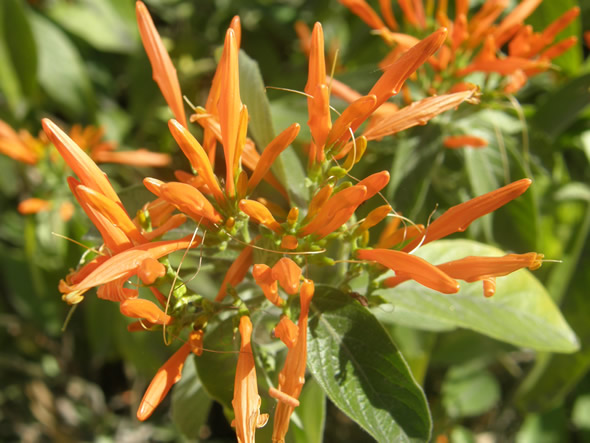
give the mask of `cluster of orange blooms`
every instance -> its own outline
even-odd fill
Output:
[[[269,415],[261,413],[252,342],[252,327],[248,299],[240,299],[239,284],[250,277],[271,304],[283,310],[273,334],[287,346],[287,356],[276,387],[270,387],[268,395],[277,400],[273,424],[273,441],[283,442],[305,380],[308,314],[314,295],[314,282],[308,278],[310,266],[335,264],[326,251],[330,242],[350,242],[351,265],[383,272],[390,268],[396,275],[381,283],[390,288],[409,279],[442,293],[453,294],[459,290],[459,281],[482,281],[486,297],[495,293],[495,279],[522,268],[537,269],[541,264],[542,254],[512,254],[501,257],[469,257],[435,266],[411,253],[421,246],[467,228],[473,220],[493,211],[524,193],[532,181],[524,178],[449,209],[429,225],[401,225],[402,217],[387,203],[374,209],[363,220],[353,221],[360,204],[379,195],[390,179],[387,171],[378,172],[356,182],[345,178],[367,149],[367,141],[391,135],[476,98],[475,88],[428,98],[402,109],[389,106],[388,99],[400,91],[405,81],[449,41],[444,27],[412,46],[385,67],[383,74],[368,93],[357,98],[332,122],[329,80],[326,75],[322,26],[315,24],[310,41],[308,81],[305,88],[312,140],[307,145],[310,199],[306,208],[295,207],[287,197],[277,204],[255,196],[262,179],[286,194],[270,170],[275,160],[297,137],[301,125],[294,123],[263,148],[248,137],[248,110],[240,98],[238,61],[241,33],[239,18],[234,18],[226,34],[223,51],[206,104],[187,120],[176,72],[143,2],[137,2],[136,9],[141,38],[153,68],[154,78],[175,117],[168,127],[196,174],[177,171],[177,182],[164,182],[154,178],[144,178],[145,187],[156,196],[131,218],[106,176],[78,143],[47,118],[42,122],[45,133],[78,178],[68,177],[68,185],[79,204],[99,231],[104,242],[95,255],[62,281],[59,288],[66,303],[80,303],[89,289],[98,288],[98,297],[119,303],[121,314],[139,320],[129,325],[129,331],[168,330],[178,340],[183,329],[189,329],[183,344],[153,377],[136,414],[140,420],[146,420],[181,376],[184,362],[190,354],[201,355],[207,327],[219,312],[234,312],[241,340],[233,394],[234,421],[238,442],[254,442],[256,428],[265,425]],[[205,254],[228,246],[239,253],[226,272],[214,302],[195,298],[201,304],[195,312],[175,302],[176,275],[166,259],[171,252],[201,247]],[[197,226],[193,234],[179,239],[166,239],[191,218]],[[391,220],[371,248],[370,229],[387,219]],[[224,177],[215,175],[216,147],[223,147]],[[188,122],[196,122],[204,128],[201,143],[189,131]],[[289,306],[297,300],[300,308],[297,324],[289,316]],[[155,302],[139,297],[139,285],[150,288]],[[359,136],[354,134],[368,119]],[[168,296],[163,288],[173,286]]]
[[[550,68],[551,60],[559,56],[576,44],[578,38],[572,35],[554,44],[555,39],[580,13],[579,7],[574,7],[564,13],[541,32],[535,32],[532,27],[524,23],[543,0],[523,0],[498,23],[495,23],[508,7],[509,0],[486,0],[479,10],[470,16],[469,0],[454,0],[454,20],[448,16],[448,0],[440,0],[435,8],[434,1],[427,1],[426,8],[422,0],[398,0],[403,17],[401,26],[395,18],[391,0],[379,0],[381,16],[364,0],[339,0],[342,4],[351,10],[379,35],[393,49],[381,63],[381,67],[385,67],[396,59],[404,52],[419,41],[419,37],[434,27],[443,26],[449,29],[448,37],[436,55],[427,60],[435,74],[429,85],[430,92],[458,91],[468,87],[464,82],[464,77],[474,72],[496,73],[506,78],[503,89],[505,93],[514,93],[525,85],[528,78]],[[507,55],[501,52],[506,45]]]

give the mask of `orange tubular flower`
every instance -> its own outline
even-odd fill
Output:
[[[403,250],[409,251],[416,247],[419,243],[425,244],[444,237],[456,232],[462,232],[475,220],[480,217],[494,211],[524,193],[528,188],[532,182],[530,179],[522,179],[503,187],[472,199],[468,201],[452,207],[449,209],[428,226],[424,238],[418,238],[409,243]]]
[[[20,214],[25,215],[31,214],[35,214],[40,212],[49,210],[51,207],[51,202],[42,199],[36,198],[31,198],[24,200],[19,203],[17,209]]]
[[[299,287],[301,276],[301,269],[295,262],[288,258],[282,257],[272,268],[272,278],[278,281],[281,287],[290,295],[294,295],[299,291]]]
[[[345,189],[330,197],[322,207],[318,211],[313,220],[299,232],[300,237],[313,234],[321,239],[340,227],[351,217],[361,203],[366,200],[367,191],[367,187],[360,185],[356,185]]]
[[[220,302],[224,299],[227,292],[227,285],[229,284],[235,286],[243,280],[246,275],[249,268],[252,264],[253,252],[253,248],[249,246],[242,250],[236,259],[229,268],[223,280],[219,291],[215,299],[216,302]]]
[[[280,339],[289,349],[293,348],[296,343],[298,335],[298,327],[286,315],[282,315],[279,322],[275,327],[273,332],[275,337]]]
[[[243,199],[239,203],[239,209],[255,221],[265,226],[276,233],[281,234],[283,230],[280,224],[275,219],[269,210],[262,204],[256,201]]]
[[[119,151],[115,152],[109,151],[100,151],[92,154],[92,157],[95,162],[102,163],[113,163],[122,164],[140,167],[161,167],[168,166],[172,160],[168,154],[162,153],[152,152],[145,149],[136,149],[138,150],[126,151]]]
[[[326,83],[326,74],[324,52],[324,39],[322,27],[320,23],[316,23],[312,31],[311,46],[309,62],[308,80],[304,89],[305,93],[308,94],[308,113],[309,117],[308,124],[312,134],[313,144],[318,148],[316,161],[323,161],[323,149],[329,132],[331,127],[331,122],[329,104],[329,91]]]
[[[270,168],[280,153],[286,149],[295,139],[299,133],[300,127],[299,123],[294,123],[272,140],[264,150],[248,182],[248,193],[252,192],[262,179],[268,172]]]
[[[236,372],[234,390],[234,396],[232,402],[235,418],[232,424],[236,429],[237,438],[239,443],[253,443],[255,440],[255,433],[256,429],[264,426],[268,420],[268,414],[260,414],[261,399],[258,393],[255,365],[251,344],[252,324],[248,316],[242,316],[240,319],[239,329],[241,337],[241,343]]]
[[[468,282],[482,281],[484,286],[484,294],[487,298],[495,294],[495,278],[505,276],[522,268],[527,268],[530,270],[537,270],[542,264],[543,255],[534,252],[523,254],[508,254],[502,257],[479,257],[471,256],[438,265],[435,266],[450,277]],[[384,281],[384,286],[389,288],[394,287],[410,278],[410,277],[402,273],[389,278]]]
[[[155,282],[157,278],[161,278],[165,275],[166,269],[164,265],[157,260],[150,257],[143,260],[138,271],[138,275],[143,283],[147,285],[151,285]]]
[[[464,147],[468,147],[477,148],[486,147],[488,144],[487,140],[481,138],[476,136],[464,135],[458,136],[450,136],[446,137],[443,141],[443,146],[450,149],[454,149]]]
[[[459,290],[459,286],[458,282],[433,265],[418,257],[399,251],[384,249],[373,249],[371,250],[357,250],[357,257],[362,260],[369,260],[374,261],[397,272],[402,273],[410,278],[427,287],[446,294],[455,293]]]
[[[182,183],[174,182],[165,183],[160,186],[160,197],[177,207],[181,211],[190,216],[197,221],[203,218],[215,224],[219,223],[223,220],[221,216],[205,196],[193,186]]]
[[[229,196],[234,196],[234,183],[236,155],[238,148],[237,144],[240,130],[240,116],[243,106],[240,99],[238,64],[238,48],[235,31],[231,28],[227,30],[222,56],[220,62],[222,88],[220,92],[218,105],[219,117],[226,167],[226,191]],[[239,146],[240,151],[243,146]]]
[[[122,206],[118,196],[112,187],[106,176],[91,159],[74,141],[49,119],[46,118],[42,120],[43,128],[47,136],[55,146],[66,162],[79,178],[81,183]]]
[[[140,421],[144,421],[149,418],[155,409],[163,400],[173,385],[180,380],[184,363],[186,359],[191,352],[191,344],[188,342],[181,346],[179,350],[175,352],[172,356],[157,372],[147,389],[142,399],[137,412],[137,417]]]
[[[176,119],[180,121],[182,125],[186,127],[186,118],[183,105],[182,97],[176,71],[163,44],[146,7],[141,1],[136,1],[136,15],[140,33],[143,44],[153,69],[153,79],[158,85],[165,99],[173,113]]]
[[[297,326],[298,332],[296,341],[292,348],[289,349],[284,366],[279,375],[279,382],[278,389],[273,389],[269,390],[269,394],[273,397],[279,400],[274,417],[272,440],[274,442],[283,442],[288,429],[290,417],[294,409],[299,404],[298,399],[305,381],[305,375],[307,351],[307,328],[309,307],[314,293],[314,283],[310,280],[305,280],[301,286],[300,298],[301,309]]]
[[[252,274],[256,282],[261,288],[266,298],[272,303],[279,307],[283,306],[285,301],[281,299],[278,293],[278,283],[272,274],[272,270],[267,264],[255,264],[253,267]]]
[[[120,312],[127,317],[144,319],[148,321],[152,324],[157,324],[168,325],[172,323],[174,318],[166,314],[151,301],[142,299],[126,299],[120,303]]]
[[[17,133],[7,124],[4,121],[0,120],[0,153],[12,158],[17,161],[31,165],[33,165],[37,163],[40,158],[33,148],[23,140],[21,136]]]
[[[178,250],[199,245],[201,241],[201,237],[196,237],[191,241],[191,235],[180,240],[163,241],[144,244],[133,247],[119,253],[103,261],[90,272],[83,279],[77,283],[72,285],[67,285],[63,280],[60,284],[60,290],[64,295],[67,300],[76,300],[75,303],[81,301],[80,296],[89,289],[98,286],[117,280],[123,279],[127,279],[138,272],[143,261],[148,258],[158,259],[171,253]]]

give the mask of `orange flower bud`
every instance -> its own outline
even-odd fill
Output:
[[[243,199],[239,203],[239,208],[250,217],[257,222],[265,226],[273,231],[278,234],[281,234],[283,230],[279,223],[275,220],[270,211],[262,204],[256,201]]]
[[[296,324],[287,317],[288,316],[283,315],[280,319],[274,330],[274,336],[278,338],[290,349],[295,345],[298,335],[298,328]]]
[[[292,250],[293,250],[297,249],[298,245],[298,241],[296,236],[291,235],[286,235],[282,238],[280,247],[283,249]]]
[[[145,319],[151,323],[156,324],[163,324],[168,325],[173,322],[174,318],[166,314],[154,303],[148,300],[136,298],[134,299],[129,299],[125,300],[120,303],[120,310],[122,314],[128,317]]]
[[[17,209],[19,213],[23,215],[34,214],[40,212],[49,210],[51,207],[51,202],[42,199],[36,198],[30,198],[25,200],[24,200],[19,203]]]

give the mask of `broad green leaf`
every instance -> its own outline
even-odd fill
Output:
[[[0,6],[0,60],[0,88],[4,93],[13,113],[18,113],[22,108],[24,96],[30,96],[37,88],[37,53],[30,25],[26,15],[25,8],[22,2],[17,0],[4,0]]]
[[[477,365],[453,366],[448,370],[442,383],[442,401],[448,415],[453,418],[476,416],[485,413],[496,405],[500,398],[500,387],[498,382],[494,376],[488,371]]]
[[[243,102],[247,107],[250,120],[248,128],[261,152],[275,136],[273,124],[270,109],[270,104],[268,100],[263,79],[257,62],[251,58],[241,49],[239,56],[240,94]]]
[[[231,409],[232,407],[231,402],[233,398],[233,394],[236,368],[239,350],[239,335],[234,338],[234,325],[233,318],[230,318],[213,327],[207,327],[204,339],[203,348],[213,350],[217,352],[205,352],[196,360],[197,372],[203,386],[209,396],[222,404],[224,408]]]
[[[308,335],[308,367],[333,403],[379,441],[390,442],[425,441],[429,438],[431,431],[431,418],[424,394],[413,378],[402,356],[387,333],[372,314],[351,297],[333,288],[318,286],[312,301]]]
[[[323,438],[326,414],[326,397],[322,389],[315,380],[312,378],[306,381],[301,394],[299,398],[300,404],[295,411],[300,419],[302,426],[301,428],[291,425],[292,435],[296,443],[322,443]]]
[[[126,22],[117,9],[116,4],[126,5],[133,10],[131,2],[118,0],[82,0],[77,2],[56,2],[48,9],[48,15],[67,30],[81,38],[97,49],[104,51],[126,53],[135,51],[138,41],[135,22]]]
[[[538,130],[543,132],[553,139],[554,139],[569,127],[578,117],[581,111],[587,107],[590,102],[590,74],[585,74],[573,79],[558,89],[550,93],[546,94],[539,100],[539,104],[536,112],[532,120],[533,126]]]
[[[197,374],[195,359],[200,358],[191,354],[186,360],[183,368],[181,380],[174,386],[172,394],[172,419],[174,423],[187,438],[192,439],[198,438],[201,427],[207,422],[209,410],[211,406],[212,402],[202,386]]]
[[[250,118],[249,129],[260,151],[262,151],[275,136],[271,111],[263,79],[257,62],[249,57],[244,51],[240,51],[239,58],[240,80],[240,93],[242,100],[247,107]],[[307,201],[307,190],[304,185],[305,175],[300,161],[292,147],[288,147],[275,161],[272,167],[272,171],[287,191],[294,204],[301,206]]]
[[[84,62],[76,48],[62,31],[47,19],[35,13],[30,13],[30,18],[39,56],[39,82],[44,91],[69,114],[78,120],[80,116],[90,114],[94,105],[91,86]]]
[[[577,339],[542,285],[527,270],[521,270],[504,277],[498,278],[496,294],[490,298],[484,298],[480,281],[472,284],[461,282],[461,290],[455,294],[442,294],[411,281],[403,283],[397,287],[378,291],[395,309],[400,308],[420,313],[425,320],[429,317],[436,321],[445,321],[460,327],[468,328],[497,339],[519,346],[555,352],[575,352],[579,347]],[[480,256],[503,256],[504,252],[494,247],[467,240],[441,240],[422,247],[414,254],[434,264],[438,264],[471,255]],[[414,327],[422,327],[419,323]]]

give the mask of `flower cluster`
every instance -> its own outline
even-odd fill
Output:
[[[523,0],[497,23],[498,18],[504,13],[510,3],[506,0],[486,0],[480,9],[470,14],[469,0],[456,0],[454,6],[454,18],[449,17],[447,0],[439,1],[435,9],[432,1],[425,9],[423,1],[400,0],[398,4],[403,17],[401,24],[396,20],[390,0],[379,1],[381,16],[364,0],[339,0],[377,33],[393,50],[382,62],[382,68],[395,60],[410,47],[416,44],[422,36],[434,27],[443,26],[449,29],[449,36],[436,55],[427,60],[433,76],[429,78],[426,90],[432,92],[455,91],[464,89],[466,77],[473,72],[496,73],[504,78],[503,92],[514,93],[525,85],[529,77],[549,69],[551,61],[576,44],[577,38],[573,35],[554,44],[555,37],[579,15],[580,10],[577,6],[569,10],[540,32],[535,32],[532,27],[524,23],[543,0]],[[502,52],[507,47],[507,53]]]
[[[54,151],[50,149],[51,145],[46,135],[42,131],[37,138],[24,129],[17,131],[0,119],[0,153],[31,167],[36,167],[41,182],[54,182],[53,178],[47,177],[48,174],[60,175],[60,180],[65,172],[61,161]],[[143,149],[122,151],[118,150],[115,142],[103,140],[104,131],[101,127],[74,125],[69,132],[69,136],[79,148],[88,153],[91,159],[97,163],[111,163],[155,167],[167,166],[171,160],[170,156],[166,154],[153,152]],[[18,207],[18,211],[22,214],[33,214],[51,209],[59,202],[58,209],[62,220],[67,221],[73,216],[74,208],[70,200],[60,201],[59,193],[53,189],[43,198],[33,197],[22,200]]]
[[[273,441],[284,442],[293,410],[297,408],[306,373],[308,318],[321,273],[316,270],[340,262],[348,266],[342,285],[363,272],[377,277],[389,269],[396,275],[379,283],[390,288],[409,278],[436,291],[451,294],[460,290],[458,280],[483,282],[485,296],[493,295],[495,278],[525,267],[536,269],[543,257],[535,253],[497,257],[470,257],[436,266],[411,254],[420,246],[466,229],[473,220],[493,211],[527,191],[531,180],[523,179],[449,209],[429,225],[401,225],[402,217],[386,202],[358,221],[354,214],[369,199],[382,197],[380,192],[389,182],[389,173],[383,170],[358,181],[348,174],[366,150],[368,140],[379,139],[420,123],[475,96],[474,89],[427,99],[400,110],[388,106],[388,99],[402,88],[405,81],[448,41],[444,27],[418,42],[388,66],[368,94],[358,96],[332,121],[329,80],[326,75],[322,26],[316,23],[311,34],[308,79],[305,89],[312,140],[306,140],[308,200],[305,207],[294,205],[288,183],[281,183],[270,169],[282,152],[296,140],[301,124],[293,123],[263,148],[248,137],[249,109],[241,102],[238,63],[241,32],[239,17],[234,18],[225,36],[223,50],[205,106],[197,108],[187,120],[176,72],[144,4],[137,1],[136,10],[141,36],[157,82],[175,118],[169,121],[170,132],[189,161],[194,172],[176,171],[178,181],[166,182],[148,176],[143,185],[156,196],[133,217],[128,214],[105,174],[74,140],[48,119],[43,120],[44,131],[79,179],[67,179],[73,194],[101,235],[104,243],[59,285],[64,300],[72,305],[82,301],[87,290],[98,288],[97,297],[119,303],[121,314],[139,320],[128,327],[130,331],[163,330],[184,343],[156,373],[140,404],[136,417],[145,421],[181,376],[183,364],[189,355],[201,356],[208,325],[232,314],[240,339],[233,397],[234,425],[239,442],[253,442],[256,429],[266,423],[269,415],[261,413],[253,342],[254,312],[271,303],[280,314],[273,333],[288,349],[276,386],[269,386],[268,396],[278,401],[273,418]],[[233,250],[235,258],[226,271],[214,301],[191,291],[167,259],[172,252],[199,247],[204,260],[221,250]],[[271,203],[258,188],[263,179],[276,189],[277,200]],[[239,290],[243,280],[253,281],[264,298]],[[169,239],[181,225],[196,227],[193,234],[179,239]],[[371,242],[370,230],[390,217],[377,242]],[[347,244],[345,257],[331,255],[331,244]],[[201,142],[189,131],[189,121],[202,126]],[[155,301],[139,297],[138,286],[149,287]],[[223,166],[216,165],[217,146],[223,151]],[[370,302],[379,302],[371,297],[372,285],[365,294]]]

